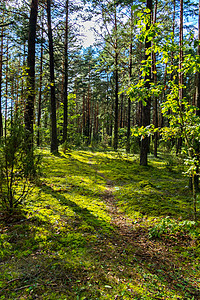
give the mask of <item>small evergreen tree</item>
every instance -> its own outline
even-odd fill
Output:
[[[30,182],[36,179],[38,172],[38,159],[39,157],[34,154],[33,151],[30,151],[29,146],[26,140],[27,135],[26,130],[18,113],[17,113],[12,121],[12,118],[9,123],[10,123],[7,129],[7,136],[2,138],[0,146],[0,207],[10,214],[14,212],[16,208],[23,204],[28,193],[30,189]]]

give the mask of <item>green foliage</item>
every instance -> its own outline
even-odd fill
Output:
[[[67,129],[68,137],[68,143],[67,145],[63,145],[62,148],[64,149],[67,147],[69,147],[74,144],[76,145],[80,143],[80,139],[81,137],[79,133],[77,133],[77,129],[75,125],[76,120],[80,117],[80,114],[76,112],[76,94],[74,94],[70,93],[68,96],[68,125]],[[58,132],[62,132],[63,126],[64,107],[65,106],[61,103],[57,113],[58,115]],[[59,139],[62,140],[62,136],[60,134]]]
[[[157,97],[162,94],[166,94],[166,100],[161,104],[161,108],[163,116],[169,119],[169,126],[159,129],[152,126],[142,127],[141,128],[135,127],[132,132],[134,136],[138,136],[142,139],[147,136],[153,135],[158,129],[164,141],[174,138],[178,138],[183,140],[183,146],[182,151],[185,156],[185,164],[187,167],[185,174],[192,178],[193,196],[193,205],[194,219],[196,219],[196,190],[194,178],[198,171],[199,161],[198,145],[200,138],[200,118],[195,112],[199,109],[191,104],[188,97],[180,97],[180,90],[184,91],[187,87],[183,84],[180,84],[180,74],[183,73],[185,78],[191,74],[195,74],[200,71],[200,63],[198,55],[186,54],[184,56],[184,62],[180,64],[179,59],[180,46],[174,42],[174,33],[169,33],[163,38],[161,43],[158,37],[162,27],[162,24],[157,23],[151,25],[149,29],[147,30],[148,19],[145,13],[140,13],[140,18],[137,25],[142,30],[138,38],[143,41],[148,38],[153,41],[152,46],[146,50],[146,54],[155,53],[159,54],[156,65],[167,64],[171,59],[173,52],[173,64],[166,65],[166,75],[170,75],[170,79],[165,86],[159,81],[155,83],[149,82],[150,88],[146,87],[145,77],[149,71],[153,59],[149,55],[147,59],[142,61],[142,66],[140,70],[142,73],[141,79],[139,79],[137,83],[128,88],[127,93],[133,100],[142,101],[143,105],[146,105],[146,99],[153,96]],[[184,51],[191,46],[192,41],[194,37],[191,33],[183,43],[182,51]]]
[[[135,154],[139,153],[139,138],[138,140],[139,132],[137,136],[137,134],[133,134],[133,130],[137,130],[135,129],[139,127],[134,127],[134,129],[131,129],[132,133],[131,137],[130,138],[130,152]],[[127,142],[127,129],[126,127],[124,128],[119,128],[118,133],[119,137],[118,135],[119,142],[118,140],[119,145],[119,148],[124,149],[126,148]]]
[[[178,221],[168,218],[170,217],[166,217],[162,219],[152,227],[149,230],[149,237],[152,238],[160,238],[164,235],[162,234],[169,234],[167,235],[174,234],[183,234],[187,235],[186,234],[192,235],[195,231],[195,227],[196,223],[193,221],[183,220],[185,221]]]
[[[170,173],[166,166],[165,158],[155,159],[151,158],[151,166],[145,168],[139,165],[137,155],[127,155],[122,152],[95,152],[66,150],[65,154],[54,156],[43,150],[42,170],[43,174],[39,183],[29,195],[29,200],[25,208],[26,214],[20,221],[11,223],[7,226],[2,220],[0,214],[0,222],[2,233],[0,239],[0,252],[1,258],[0,273],[0,297],[7,300],[26,299],[31,299],[37,295],[42,299],[112,299],[116,298],[154,300],[156,296],[160,299],[192,299],[193,295],[199,296],[199,256],[198,237],[199,227],[196,228],[197,234],[193,231],[194,226],[190,220],[190,196],[184,189],[186,182],[185,178],[178,179],[176,163]],[[149,239],[149,231],[165,219],[165,230],[160,239]],[[183,221],[178,220],[179,214],[183,214]],[[165,217],[171,213],[170,221]]]
[[[1,138],[0,149],[0,204],[7,212],[12,213],[18,206],[23,204],[26,198],[31,186],[30,181],[36,179],[39,168],[38,161],[39,157],[35,155],[29,146],[25,129],[19,116],[17,114],[10,123],[9,130],[6,137]]]

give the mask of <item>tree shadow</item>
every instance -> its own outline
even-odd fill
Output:
[[[113,231],[113,226],[112,226],[107,222],[97,217],[93,214],[91,213],[89,209],[81,207],[75,202],[66,198],[66,197],[59,192],[54,191],[51,186],[45,185],[42,189],[45,194],[49,194],[57,199],[62,205],[67,206],[72,209],[75,214],[80,218],[80,222],[84,221],[85,222],[89,225],[93,227],[96,231],[100,231],[104,234],[111,234]]]
[[[138,161],[134,160],[134,161],[127,159],[107,158],[106,161],[101,156],[96,155],[95,158],[99,164],[99,168],[104,176],[108,180],[113,182],[113,186],[115,185],[119,187],[119,190],[115,192],[116,197],[119,201],[118,204],[123,208],[130,213],[136,211],[152,217],[165,216],[175,216],[180,215],[185,219],[193,219],[192,206],[192,196],[191,192],[187,187],[187,178],[185,178],[181,172],[179,173],[167,168],[160,160],[151,161],[148,167],[140,166]]]
[[[13,259],[9,263],[4,265],[7,282],[0,291],[6,300],[11,298],[20,299],[20,297],[31,299],[73,299],[84,297],[88,299],[104,299],[108,294],[110,299],[142,299],[146,292],[150,299],[170,299],[170,295],[163,295],[163,290],[174,291],[181,295],[182,299],[200,299],[200,291],[192,282],[185,270],[180,269],[179,258],[169,250],[173,245],[162,240],[158,242],[149,240],[146,228],[136,228],[133,224],[128,228],[119,227],[97,217],[87,208],[82,207],[71,199],[67,199],[66,196],[45,183],[40,187],[46,198],[50,195],[59,201],[63,206],[67,206],[76,214],[72,217],[72,227],[68,228],[66,219],[66,231],[58,233],[45,221],[40,225],[45,225],[51,233],[49,237],[53,243],[59,242],[59,247],[51,247],[40,251],[40,241],[33,230],[35,221],[41,223],[43,222],[38,218],[27,220],[27,224],[23,225],[24,231],[19,227],[17,234],[13,234],[9,241],[14,244],[16,243],[18,249],[31,250],[30,254]],[[165,175],[159,175],[154,166],[138,169],[138,164],[132,166],[130,162],[117,159],[113,159],[105,161],[99,156],[99,165],[102,171],[111,170],[104,175],[107,179],[111,178],[114,184],[120,185],[124,184],[123,175],[129,171],[135,172],[127,181],[132,184],[141,182],[141,190],[144,190],[150,183],[155,188],[154,181],[163,180]],[[83,222],[87,223],[92,228],[88,227],[84,239],[84,243],[74,249],[72,240],[66,243],[61,241],[71,232],[77,233]],[[73,162],[77,162],[76,169],[78,173],[83,170],[88,173],[93,172],[93,166],[74,158]],[[129,208],[134,211],[135,206],[131,204],[131,195],[128,194]],[[181,248],[187,247],[189,244],[179,243]],[[112,172],[119,173],[119,177],[112,177]],[[149,170],[155,177],[149,179]],[[152,208],[148,214],[156,215]],[[95,240],[86,238],[95,235]],[[13,271],[12,275],[7,274],[7,270]],[[90,192],[85,188],[84,193]],[[140,286],[145,288],[139,291]],[[155,205],[160,206],[159,201]],[[41,231],[46,228],[40,227]],[[145,207],[145,203],[141,204]]]

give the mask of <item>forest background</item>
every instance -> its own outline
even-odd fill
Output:
[[[38,147],[50,145],[52,153],[57,153],[59,144],[65,149],[72,146],[103,144],[105,146],[113,146],[114,150],[125,148],[127,153],[140,151],[140,165],[147,165],[147,154],[152,151],[157,158],[158,144],[168,143],[169,148],[175,146],[177,155],[181,150],[188,168],[187,172],[191,180],[194,202],[194,213],[196,217],[196,191],[198,187],[199,139],[200,78],[199,73],[199,28],[193,19],[199,20],[198,4],[190,2],[185,3],[149,1],[140,3],[128,1],[86,1],[80,2],[36,1],[30,3],[19,1],[13,5],[13,1],[1,1],[1,12],[0,99],[0,123],[1,141],[6,145],[7,134],[11,132],[15,121],[24,126],[26,143],[30,155],[35,143]],[[96,44],[87,48],[81,46],[81,27],[80,22],[93,20],[99,25],[93,28],[97,37]]]
[[[180,103],[185,97],[188,103],[197,107],[198,114],[198,19],[198,3],[185,3],[183,8],[183,3],[160,2],[134,3],[130,1],[83,2],[36,2],[28,3],[19,1],[13,5],[12,1],[2,1],[1,6],[2,17],[1,22],[1,94],[1,135],[6,135],[6,128],[13,112],[17,110],[23,115],[29,116],[30,120],[25,123],[27,129],[34,127],[34,133],[37,138],[37,146],[55,144],[53,151],[57,151],[58,144],[66,143],[79,145],[83,142],[92,143],[106,141],[117,150],[118,146],[125,146],[130,152],[130,128],[152,125],[156,128],[171,127],[170,115],[172,103],[168,103],[170,94],[175,93],[174,83],[179,91],[178,99]],[[81,27],[80,22],[91,20],[95,16],[97,42],[93,47],[85,48],[81,47]],[[141,164],[147,164],[147,139],[143,138],[141,142]],[[158,138],[158,134],[154,135],[154,151],[156,157]],[[139,142],[132,140],[132,149]],[[27,101],[27,91],[30,98],[32,93],[32,98]],[[29,19],[30,9],[32,4],[32,14]],[[37,17],[37,26],[34,33],[33,26],[36,26]],[[32,76],[35,76],[32,84]],[[50,97],[56,98],[50,101]],[[36,70],[34,74],[32,68]]]
[[[139,1],[84,1],[38,0],[24,1],[0,0],[0,234],[0,295],[2,299],[185,299],[200,299],[199,270],[199,202],[200,80],[200,3],[189,1]],[[93,29],[96,39],[93,45],[85,47],[82,26],[84,22],[94,24]]]

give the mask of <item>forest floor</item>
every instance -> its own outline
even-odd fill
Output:
[[[182,161],[169,155],[161,155],[157,158],[149,157],[149,164],[146,168],[139,165],[138,155],[127,155],[121,152],[68,151],[57,156],[52,155],[46,150],[42,150],[42,175],[37,185],[33,186],[22,212],[6,221],[4,214],[0,213],[0,299],[34,299],[59,300],[70,299],[75,300],[112,299],[182,299],[193,300],[200,299],[200,252],[199,225],[192,222],[192,195],[188,188],[188,179],[182,175],[183,167]],[[197,202],[200,203],[200,196],[197,194]]]

